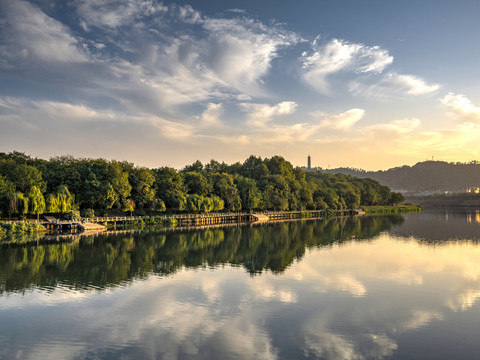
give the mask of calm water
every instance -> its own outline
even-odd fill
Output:
[[[46,243],[39,239],[25,245],[15,245],[11,239],[4,239],[0,251],[0,358],[13,359],[384,359],[479,359],[480,305],[480,212],[473,210],[437,210],[401,216],[352,218],[178,231],[146,231],[78,238],[75,242]]]

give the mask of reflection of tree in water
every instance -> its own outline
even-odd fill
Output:
[[[102,235],[86,237],[77,243],[61,243],[32,246],[4,246],[0,251],[0,292],[21,291],[33,287],[52,287],[60,285],[77,289],[103,288],[145,277],[152,273],[160,275],[170,275],[184,267],[190,268],[228,264],[244,266],[249,273],[253,274],[268,270],[277,273],[283,272],[294,260],[302,258],[306,248],[331,246],[351,241],[365,241],[396,224],[403,222],[403,216],[381,216],[375,217],[336,218],[323,221],[305,221],[272,223],[261,225],[164,232],[145,231],[129,235]]]

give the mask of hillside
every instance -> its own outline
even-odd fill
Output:
[[[371,178],[392,189],[398,191],[405,193],[436,193],[448,191],[449,192],[464,192],[469,188],[475,188],[480,187],[480,165],[476,160],[469,163],[451,163],[440,161],[426,161],[417,163],[413,166],[405,166],[393,168],[385,171],[365,171],[360,169],[344,168],[340,168],[321,171],[329,173],[339,173],[364,178]]]

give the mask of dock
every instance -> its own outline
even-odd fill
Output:
[[[76,232],[79,231],[99,231],[106,230],[107,224],[113,225],[114,229],[119,225],[125,225],[131,222],[138,221],[147,221],[151,219],[170,221],[174,221],[178,227],[230,224],[249,222],[262,222],[282,220],[317,218],[322,218],[325,214],[325,210],[303,210],[301,211],[267,211],[254,213],[250,212],[215,213],[205,214],[176,214],[160,216],[134,216],[112,217],[97,217],[79,220],[67,221],[57,219],[53,217],[44,217],[45,221],[41,223],[47,230],[66,231]],[[337,216],[361,215],[360,211],[348,209],[349,210],[336,210]]]

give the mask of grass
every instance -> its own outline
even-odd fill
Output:
[[[422,207],[416,205],[408,204],[404,204],[406,205],[388,206],[362,206],[362,208],[365,212],[367,214],[396,214],[414,212],[423,211]]]
[[[15,222],[0,222],[0,233],[32,233],[41,232],[47,230],[40,224],[35,222],[21,221],[17,221]]]

